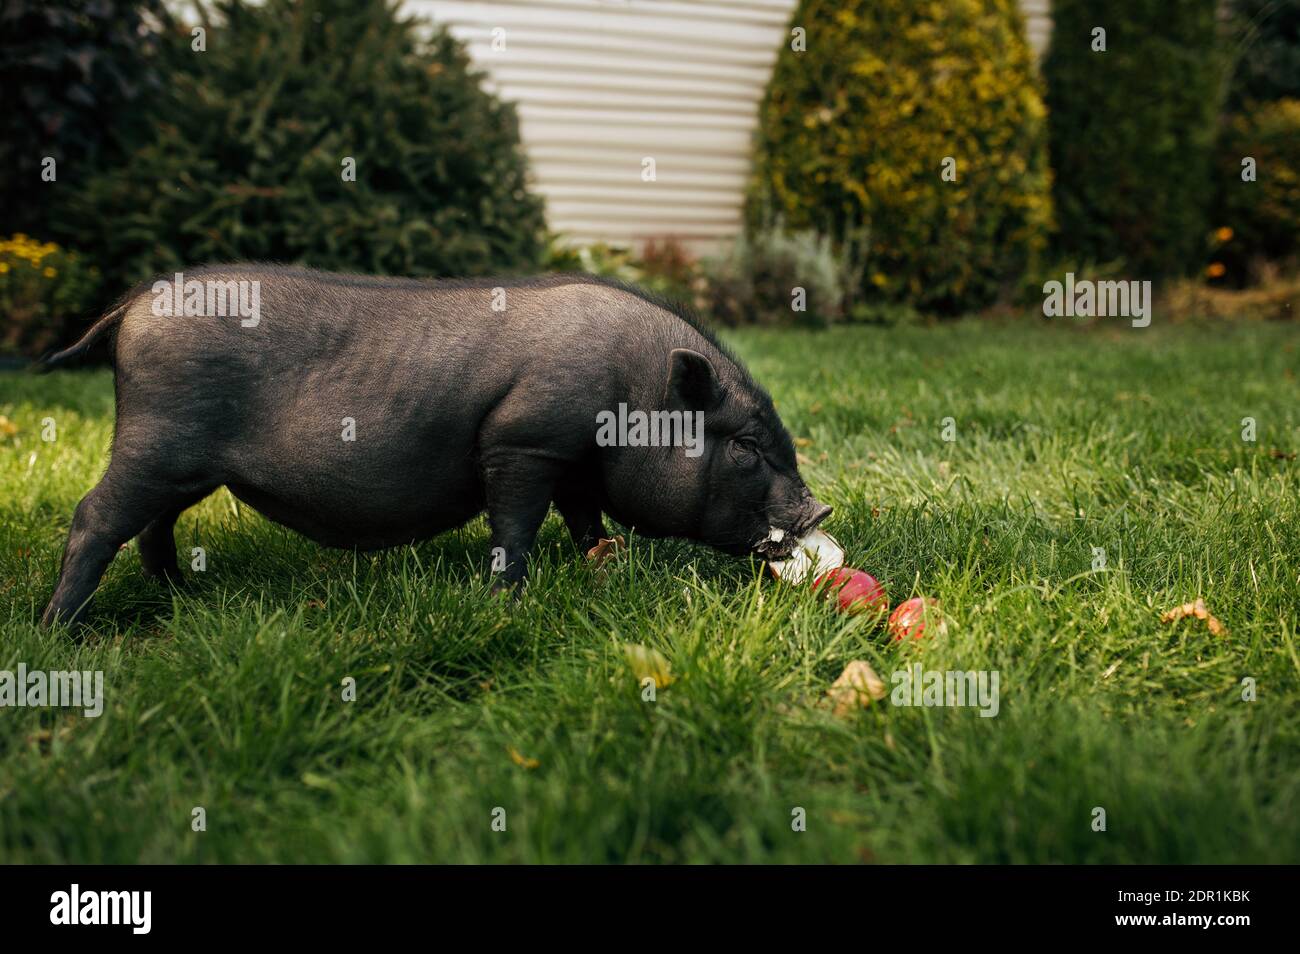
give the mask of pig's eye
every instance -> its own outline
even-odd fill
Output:
[[[730,443],[729,452],[731,458],[735,463],[745,466],[751,466],[757,462],[760,456],[758,445],[751,437],[733,438]]]

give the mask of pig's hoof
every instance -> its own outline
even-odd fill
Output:
[[[148,580],[173,587],[181,587],[185,582],[185,578],[178,567],[174,566],[157,568],[159,567],[142,567],[143,576]]]
[[[41,616],[39,623],[40,628],[47,630],[56,626],[65,626],[74,632],[79,629],[86,616],[89,605],[87,604],[74,611],[70,611],[51,604],[46,607]]]

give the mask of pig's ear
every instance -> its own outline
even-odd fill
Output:
[[[670,352],[665,404],[670,407],[682,407],[689,410],[709,410],[719,403],[722,392],[713,367],[705,356],[693,350],[678,348]]]

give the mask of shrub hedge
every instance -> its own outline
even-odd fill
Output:
[[[1224,267],[1228,277],[1240,283],[1253,276],[1260,261],[1282,261],[1300,253],[1300,99],[1285,99],[1255,106],[1251,111],[1231,117],[1225,122],[1216,169],[1218,196],[1214,220],[1224,238],[1214,258]],[[1243,181],[1243,158],[1254,159],[1254,181]]]
[[[413,275],[462,275],[533,267],[544,249],[543,206],[529,191],[515,111],[483,90],[462,46],[441,28],[422,33],[386,0],[220,0],[199,10],[204,50],[188,28],[167,34],[163,52],[170,71],[168,88],[128,164],[106,170],[91,181],[70,214],[96,233],[93,248],[101,268],[127,282],[207,260],[263,260],[295,262],[336,270]],[[355,162],[355,181],[345,181],[346,160]]]
[[[1300,0],[1231,0],[1227,32],[1232,68],[1227,98],[1228,112],[1220,121],[1214,176],[1216,242],[1207,271],[1211,278],[1239,286],[1255,280],[1266,280],[1279,261],[1283,263],[1300,251]],[[1255,161],[1255,181],[1244,181],[1242,163],[1247,157]]]
[[[1044,114],[1033,58],[1015,0],[956,0],[924,4],[909,0],[801,0],[790,27],[806,31],[806,51],[799,52],[794,34],[782,49],[762,103],[747,215],[752,227],[782,219],[791,230],[813,229],[841,241],[868,232],[861,295],[879,300],[908,302],[931,310],[953,312],[986,305],[1019,276],[1041,248],[1051,219]],[[955,182],[943,179],[945,157],[955,159]]]
[[[162,87],[156,33],[148,26],[169,21],[162,0],[8,0],[0,8],[0,84],[7,93],[0,115],[0,200],[7,229],[50,235],[49,210],[82,188],[93,172],[121,160],[123,139],[129,139],[128,129]],[[54,181],[44,179],[47,158],[54,160]],[[75,227],[55,237],[65,240],[76,238]]]
[[[1136,272],[1155,277],[1188,272],[1202,264],[1205,245],[1216,118],[1225,76],[1216,27],[1215,0],[1054,0],[1052,44],[1044,65],[1048,86],[1052,163],[1060,253],[1080,260],[1108,261],[1122,256]],[[1105,51],[1095,49],[1098,28],[1104,30]]]
[[[1228,6],[1231,14],[1233,75],[1228,95],[1228,107],[1235,112],[1247,109],[1249,104],[1268,102],[1286,98],[1300,99],[1300,0],[1231,0]]]

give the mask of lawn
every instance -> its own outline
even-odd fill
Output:
[[[895,643],[867,618],[842,616],[809,592],[763,578],[758,567],[687,543],[633,540],[630,553],[599,576],[576,554],[556,515],[545,524],[528,593],[514,606],[488,600],[476,564],[487,543],[483,521],[418,546],[372,555],[322,549],[262,519],[222,490],[183,516],[176,532],[186,566],[191,546],[205,547],[208,567],[175,592],[142,579],[133,545],[110,566],[82,640],[33,624],[52,588],[72,509],[103,469],[113,420],[111,373],[0,374],[0,409],[19,429],[0,443],[0,668],[104,670],[106,707],[99,719],[53,708],[0,708],[0,862],[1300,862],[1300,458],[1297,328],[1282,324],[1083,329],[967,321],[939,328],[750,331],[729,335],[800,441],[808,484],[836,509],[826,526],[845,546],[851,563],[882,578],[894,603],[918,592],[941,598],[949,631],[913,642]],[[1001,705],[992,719],[972,708],[898,707],[886,699],[843,718],[817,704],[845,664],[866,659],[883,678],[918,662],[927,670],[997,670]],[[674,681],[647,703],[625,657],[625,643],[654,647],[670,661]],[[1161,612],[1200,596],[1227,631],[1216,636],[1202,620],[1161,623]],[[57,440],[41,441],[45,417],[54,418]],[[206,831],[192,831],[194,808],[205,809]],[[1256,441],[1242,440],[1245,417],[1255,419]]]

